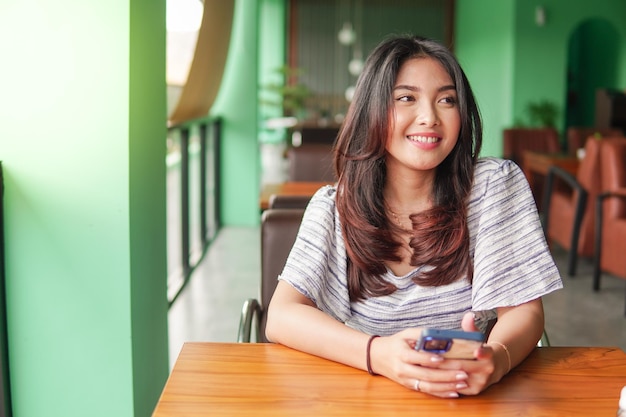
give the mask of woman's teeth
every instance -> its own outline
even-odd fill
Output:
[[[440,140],[440,138],[439,137],[425,136],[408,136],[408,140],[424,143],[434,143]]]

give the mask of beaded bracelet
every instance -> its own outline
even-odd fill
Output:
[[[369,374],[374,376],[378,374],[373,372],[371,365],[371,357],[370,353],[371,345],[372,341],[376,338],[380,336],[377,335],[372,335],[368,340],[366,350],[366,362],[367,370]]]
[[[502,347],[505,352],[507,358],[508,364],[508,368],[505,374],[508,374],[512,367],[510,354],[508,349],[506,345],[500,342],[496,341],[489,341],[490,344],[496,344]]]

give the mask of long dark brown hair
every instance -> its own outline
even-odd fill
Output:
[[[417,36],[397,36],[384,41],[371,53],[357,82],[355,93],[335,145],[335,170],[338,180],[336,201],[348,256],[348,287],[351,301],[393,293],[397,287],[381,277],[386,271],[385,261],[400,262],[399,248],[402,244],[395,236],[399,228],[391,223],[386,215],[383,191],[386,179],[385,148],[390,129],[389,116],[393,110],[392,93],[401,66],[409,59],[424,57],[435,59],[445,68],[455,85],[461,121],[461,126],[457,143],[445,160],[437,167],[433,195],[434,203],[431,209],[410,215],[413,225],[413,234],[409,244],[413,251],[411,262],[413,266],[426,265],[432,268],[420,274],[414,279],[417,284],[425,286],[437,286],[447,284],[465,276],[471,281],[474,270],[469,255],[469,234],[467,226],[467,200],[472,187],[474,169],[482,143],[482,128],[480,114],[468,80],[453,54],[437,42]]]

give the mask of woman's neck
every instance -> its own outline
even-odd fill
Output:
[[[409,214],[423,211],[432,207],[433,201],[434,173],[433,175],[414,176],[410,177],[406,176],[388,176],[383,193],[386,206],[393,212],[398,215],[408,216]]]

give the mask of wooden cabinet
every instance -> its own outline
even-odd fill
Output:
[[[602,128],[616,128],[620,129],[624,132],[626,132],[626,92],[620,90],[610,89],[598,89],[596,92],[595,119],[595,127]]]

